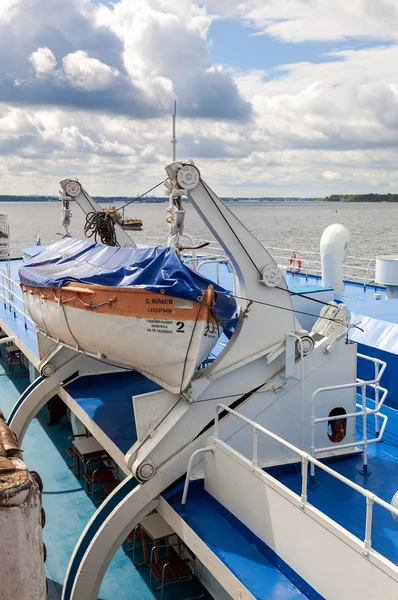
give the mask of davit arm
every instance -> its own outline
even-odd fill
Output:
[[[65,179],[60,182],[61,190],[61,198],[64,204],[64,224],[67,231],[67,225],[69,225],[71,213],[69,209],[69,200],[75,200],[79,206],[86,215],[91,212],[102,212],[103,210],[95,200],[85,191],[83,187],[78,181],[70,179]],[[127,233],[122,228],[119,224],[115,222],[115,231],[118,244],[122,247],[135,247],[136,245]]]
[[[249,230],[237,218],[200,177],[199,171],[194,165],[175,162],[166,167],[171,204],[174,197],[179,200],[185,193],[232,261],[238,280],[237,294],[241,299],[242,312],[249,308],[245,318],[241,318],[233,336],[218,358],[208,367],[199,371],[192,381],[191,389],[181,396],[164,391],[145,395],[146,413],[151,413],[151,402],[159,415],[165,410],[157,425],[148,422],[147,433],[130,450],[126,457],[126,464],[141,481],[151,478],[161,464],[188,444],[207,427],[211,426],[215,408],[221,396],[224,403],[230,405],[241,397],[243,402],[249,402],[251,395],[246,393],[252,390],[265,388],[273,378],[272,386],[279,388],[284,384],[274,380],[278,374],[284,372],[286,339],[296,328],[296,321],[290,295],[280,270],[268,252]],[[140,422],[140,415],[137,409],[136,418]],[[294,365],[295,353],[293,348],[292,359]]]
[[[285,342],[285,333],[296,330],[296,323],[290,294],[279,268],[269,253],[257,239],[239,220],[202,179],[195,165],[176,162],[165,167],[169,178],[167,184],[170,190],[170,195],[178,197],[183,193],[187,194],[195,208],[231,260],[236,273],[238,282],[237,291],[243,310],[248,307],[250,299],[255,301],[250,307],[249,318],[240,320],[233,337],[228,345],[210,369],[212,378],[269,352],[272,347]]]

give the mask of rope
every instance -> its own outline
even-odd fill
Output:
[[[87,214],[84,228],[84,232],[87,238],[94,237],[96,244],[99,239],[103,245],[104,244],[110,246],[119,246],[115,230],[115,223],[111,214],[105,211],[99,212],[91,212]]]
[[[239,238],[231,225],[225,217],[225,216],[220,209],[207,187],[204,181],[200,178],[202,185],[212,202],[214,206],[218,211],[233,234],[245,253],[257,272],[261,276],[261,272],[240,239]]]
[[[314,317],[318,319],[321,318],[324,320],[335,322],[339,324],[348,325],[361,331],[364,330],[355,324],[348,324],[344,321],[328,317],[322,317],[319,315],[310,313],[303,311],[297,310],[293,308],[284,307],[276,305],[262,301],[251,299],[233,294],[230,292],[224,291],[226,292],[217,291],[217,294],[226,294],[238,299],[246,301],[250,303],[254,303],[274,308],[308,316]],[[330,304],[321,302],[327,306]],[[245,311],[247,311],[247,307]]]
[[[139,196],[128,202],[122,206],[118,208],[118,210],[122,210],[123,209],[127,206],[134,202],[135,202],[151,192],[161,185],[165,184],[164,183],[164,180],[163,180],[157,184],[150,189],[145,192]]]
[[[78,350],[84,355],[93,360],[95,360],[107,365],[113,367],[127,371],[133,371],[133,368],[127,367],[107,361],[99,357],[90,356],[80,345],[77,340],[70,327],[65,309],[64,303],[62,299],[61,294],[62,287],[60,287],[60,294],[59,303],[62,308],[65,321],[65,323],[72,339],[73,339],[76,345]]]
[[[214,200],[205,182],[201,178],[202,185],[213,204],[220,214],[240,245],[260,276],[261,278],[261,272],[247,250],[222,212]],[[275,286],[275,288],[288,293],[295,296],[299,296],[325,306],[329,305],[329,303],[312,297],[302,293],[289,291],[291,290],[279,286]],[[316,315],[312,315],[308,313],[301,313],[310,316],[318,316]],[[300,313],[302,311],[292,311]]]

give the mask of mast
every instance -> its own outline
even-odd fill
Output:
[[[173,137],[171,142],[173,146],[173,161],[177,160],[176,159],[176,146],[177,142],[176,135],[176,115],[177,117],[176,109],[177,103],[175,99],[174,106],[174,112],[172,116],[172,133]]]

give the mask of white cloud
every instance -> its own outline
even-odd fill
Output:
[[[180,113],[190,116],[241,119],[250,118],[250,104],[242,101],[230,76],[222,67],[215,67],[211,65],[206,37],[210,25],[214,17],[208,14],[205,9],[191,0],[121,0],[109,7],[99,6],[97,14],[97,24],[109,26],[124,43],[124,65],[132,81],[146,93],[159,96],[168,91],[168,107],[171,108],[173,97],[178,97]]]
[[[73,86],[89,91],[96,91],[108,88],[114,84],[119,74],[118,70],[109,66],[94,58],[90,58],[86,52],[79,50],[64,57],[62,61],[65,74],[67,78]]]
[[[326,180],[331,181],[335,181],[341,179],[341,174],[337,172],[328,170],[322,173],[322,175]]]
[[[169,116],[174,97],[178,96],[178,157],[195,159],[203,175],[218,193],[228,195],[325,195],[338,192],[395,191],[398,185],[398,82],[395,66],[398,61],[398,45],[336,52],[320,62],[305,62],[282,66],[270,74],[262,70],[238,72],[211,63],[207,35],[217,7],[213,0],[204,8],[191,0],[122,0],[107,7],[80,0],[30,0],[28,7],[19,2],[7,0],[11,12],[2,12],[4,0],[0,4],[0,143],[0,175],[2,192],[27,192],[33,184],[36,191],[53,192],[60,178],[77,175],[92,194],[124,194],[144,189],[164,177],[163,166],[171,157]],[[261,28],[282,27],[288,22],[304,35],[324,35],[319,20],[328,19],[335,40],[350,26],[352,32],[361,25],[343,22],[349,8],[359,24],[364,22],[359,12],[365,5],[356,0],[351,3],[291,0],[270,2],[218,0],[218,7]],[[380,32],[382,0],[373,6]],[[395,14],[391,13],[386,36],[393,35]],[[40,173],[40,191],[37,187],[32,173]],[[289,34],[275,32],[280,38]]]
[[[2,0],[0,4],[0,25],[4,25],[10,22],[16,13],[19,6],[22,0]]]
[[[362,39],[398,39],[398,6],[395,0],[238,0],[208,0],[209,6],[220,11],[226,16],[233,16],[241,18],[258,30],[288,42],[297,42],[305,40],[339,40],[355,37]]]
[[[32,64],[34,68],[37,75],[44,75],[53,72],[57,64],[57,60],[53,53],[49,48],[45,47],[40,47],[34,52],[30,55],[29,60]]]

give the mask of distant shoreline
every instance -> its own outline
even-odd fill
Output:
[[[242,205],[297,204],[320,203],[340,203],[355,202],[359,203],[372,202],[377,203],[394,202],[398,202],[398,194],[335,194],[324,198],[294,197],[271,197],[243,198],[221,197],[221,200],[231,205],[237,204]],[[164,204],[168,202],[168,197],[150,197],[142,198],[136,201],[134,197],[93,197],[97,202],[106,206],[124,204],[131,202],[135,204]],[[50,203],[56,203],[61,204],[59,198],[52,196],[24,196],[0,195],[0,203],[16,203],[20,202],[27,203],[31,202]]]
[[[280,204],[327,203],[338,203],[355,202],[359,203],[372,202],[378,203],[389,202],[398,202],[398,194],[336,194],[324,197],[257,197],[253,198],[245,197],[221,197],[221,200],[231,205],[237,204],[242,205]],[[129,203],[140,204],[164,204],[168,202],[168,197],[164,196],[158,197],[145,197],[135,201],[135,197],[94,197],[97,203],[109,206]],[[60,203],[59,198],[55,196],[35,195],[20,196],[14,195],[0,195],[0,203],[34,202],[47,203]]]
[[[398,202],[398,194],[378,194],[370,193],[368,194],[336,194],[322,198],[316,198],[315,201],[320,202]]]

